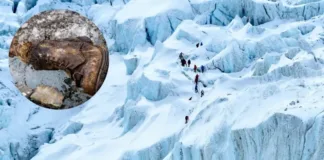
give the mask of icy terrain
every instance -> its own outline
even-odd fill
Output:
[[[1,0],[0,5],[0,99],[0,159],[69,160],[107,159],[136,160],[148,159],[153,160],[271,160],[322,159],[324,154],[324,115],[323,110],[324,88],[324,4],[324,0],[140,0]],[[89,102],[78,108],[60,111],[41,108],[34,105],[22,96],[11,82],[8,66],[7,53],[12,37],[21,24],[37,13],[51,9],[72,9],[91,19],[102,31],[110,49],[110,66],[107,78],[102,88]],[[194,79],[193,64],[207,66],[207,72],[200,74],[199,90],[203,89],[206,95],[202,97],[194,92]],[[191,67],[181,67],[178,57],[180,52],[184,52],[184,57],[192,61]],[[186,114],[190,117],[188,125],[184,123]],[[197,42],[203,42],[203,46],[196,48]]]

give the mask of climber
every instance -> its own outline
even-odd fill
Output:
[[[197,74],[196,73],[195,79],[195,83],[198,84],[199,75]]]
[[[197,49],[199,47],[199,43],[197,43],[196,46]]]
[[[187,116],[185,116],[185,124],[187,124],[189,119],[189,117]]]
[[[202,89],[201,91],[201,97],[205,96],[204,95],[204,91]]]
[[[189,100],[192,100],[192,97],[190,97]]]
[[[183,59],[183,55],[182,51],[179,55],[179,59],[182,60]]]
[[[195,93],[196,93],[200,92],[198,90],[198,84],[196,84],[195,87]]]
[[[191,61],[189,58],[187,65],[188,63],[188,67],[190,67]]]
[[[203,43],[201,41],[200,46],[203,46]]]
[[[204,73],[205,68],[202,64],[201,68],[201,72]]]
[[[181,63],[183,67],[186,66],[186,60],[185,59],[181,59]]]
[[[197,66],[195,64],[194,66],[194,72],[198,71],[197,70]]]

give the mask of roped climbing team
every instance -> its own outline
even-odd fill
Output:
[[[185,60],[183,52],[182,51],[179,55],[179,57],[181,64],[182,67],[190,67],[191,63],[191,61],[189,58],[188,61]],[[199,92],[198,87],[199,78],[199,74],[196,74],[195,79],[194,77],[195,89],[195,93],[198,93]],[[205,66],[201,65],[200,68],[201,73],[204,73],[205,71]],[[185,116],[185,124],[187,124],[189,120],[189,116],[187,116],[189,115]],[[196,64],[195,63],[193,69],[195,73],[196,73],[198,69]],[[201,42],[199,43],[197,43],[196,46],[198,48],[204,44]],[[201,90],[200,96],[203,97],[204,95],[204,90]],[[190,100],[193,98],[191,97],[188,99]]]

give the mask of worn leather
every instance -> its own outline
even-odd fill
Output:
[[[93,44],[91,40],[87,37],[78,37],[76,38],[71,38],[56,40],[44,40],[36,44],[31,45],[31,43],[23,43],[22,45],[13,43],[16,47],[10,51],[11,56],[16,56],[23,57],[23,61],[27,63],[32,65],[35,70],[64,70],[68,72],[72,75],[72,79],[76,81],[78,87],[82,87],[85,93],[92,95],[94,95],[101,86],[104,80],[107,73],[108,65],[108,53],[105,46],[98,46]]]
[[[85,58],[82,54],[80,49],[83,43],[82,42],[78,42],[59,40],[45,40],[35,45],[37,46],[33,47],[30,53],[29,52],[30,56],[29,64],[32,64],[35,70],[55,70],[60,69],[62,70],[67,69],[72,71],[74,69],[81,64],[85,62]]]
[[[18,56],[20,60],[26,63],[28,63],[29,59],[29,54],[28,54],[32,48],[33,44],[30,42],[26,42],[18,43],[18,41],[16,37],[14,37],[9,51],[9,57],[11,57]]]

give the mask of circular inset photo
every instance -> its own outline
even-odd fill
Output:
[[[109,64],[109,55],[107,46],[104,38],[99,29],[88,19],[73,11],[65,10],[53,10],[46,11],[34,16],[21,26],[15,35],[10,46],[9,57],[9,63],[10,71],[16,86],[26,98],[43,107],[54,109],[65,109],[77,106],[85,102],[93,96],[101,87],[107,75]]]

